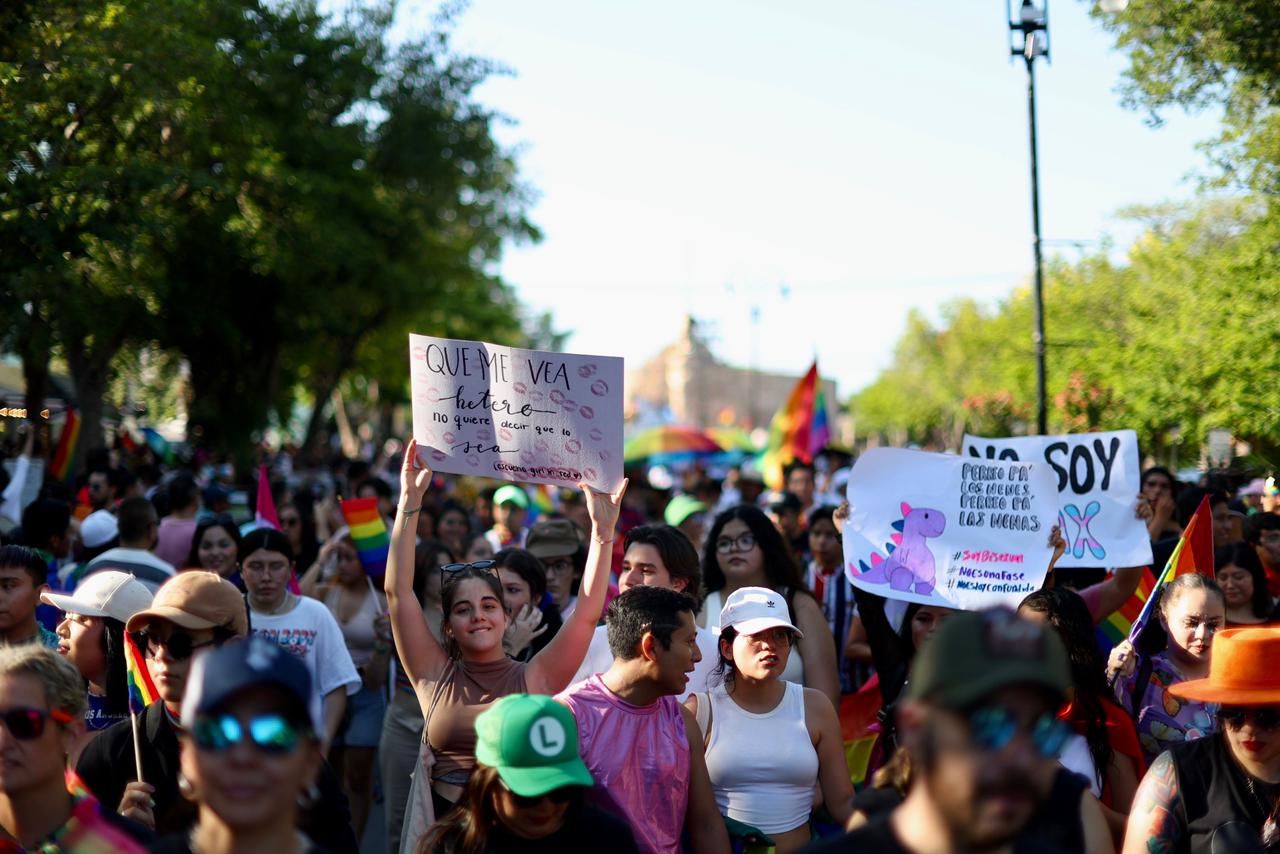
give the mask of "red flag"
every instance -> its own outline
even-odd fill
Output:
[[[255,520],[256,527],[267,527],[277,530],[281,528],[278,516],[270,488],[269,481],[265,464],[261,464],[258,479]]]
[[[1181,551],[1172,578],[1191,572],[1197,572],[1209,578],[1215,578],[1214,559],[1213,524],[1208,494],[1200,502],[1183,534],[1183,538],[1188,546]]]

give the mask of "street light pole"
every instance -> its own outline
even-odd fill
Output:
[[[1045,5],[1043,10],[1036,7],[1031,0],[1022,0],[1017,19],[1013,18],[1006,0],[1006,15],[1009,25],[1011,54],[1023,56],[1027,73],[1027,97],[1029,120],[1030,163],[1034,266],[1034,326],[1033,341],[1035,346],[1037,389],[1037,432],[1041,435],[1047,434],[1047,411],[1043,287],[1043,267],[1038,176],[1038,156],[1034,60],[1038,55],[1049,59],[1048,24],[1048,0],[1044,0]],[[1022,33],[1021,43],[1015,43],[1013,32]]]

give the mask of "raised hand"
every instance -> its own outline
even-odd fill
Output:
[[[628,486],[628,479],[624,478],[615,492],[611,494],[598,491],[583,482],[579,484],[587,500],[587,508],[593,524],[593,535],[598,542],[607,541],[612,538],[620,514],[621,500]]]
[[[843,533],[844,527],[851,513],[851,508],[847,500],[841,502],[833,513],[832,522],[838,532]]]
[[[511,654],[517,654],[526,648],[532,640],[544,634],[549,628],[544,622],[543,613],[533,605],[524,605],[520,611],[509,623],[504,636],[504,643]]]
[[[1137,656],[1131,643],[1126,639],[1114,646],[1109,657],[1106,670],[1108,679],[1112,680],[1121,677],[1128,677],[1136,668]]]
[[[411,438],[407,444],[401,474],[401,493],[402,503],[406,498],[410,499],[410,509],[421,505],[421,499],[427,490],[432,478],[432,469],[420,460],[416,440]]]

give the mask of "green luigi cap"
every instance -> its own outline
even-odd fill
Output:
[[[548,696],[517,694],[503,697],[476,718],[477,745],[476,758],[480,763],[496,768],[502,780],[515,795],[535,797],[565,786],[592,786],[594,781],[578,753],[578,738],[575,720],[568,709]]]
[[[1043,687],[1061,701],[1065,701],[1071,682],[1067,653],[1056,631],[1021,618],[1008,608],[994,608],[985,611],[956,613],[944,621],[935,634],[924,643],[915,660],[907,689],[908,699],[926,701],[957,710],[967,709],[994,692],[1014,684]]]
[[[673,527],[677,527],[684,522],[691,516],[706,510],[706,504],[689,495],[680,494],[673,497],[668,504],[664,513],[664,522]]]
[[[511,484],[506,484],[495,491],[493,499],[494,506],[506,503],[513,503],[523,509],[528,509],[529,501],[527,494],[518,486]]]

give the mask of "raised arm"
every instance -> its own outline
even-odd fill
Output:
[[[608,587],[612,546],[622,499],[628,483],[625,478],[613,494],[599,492],[584,484],[579,484],[586,496],[592,528],[587,561],[576,608],[552,640],[531,660],[526,675],[527,683],[532,693],[556,694],[566,687],[584,660],[596,626],[600,620]]]
[[[394,642],[403,668],[413,684],[436,679],[446,666],[448,655],[428,629],[426,618],[413,592],[414,560],[417,514],[421,506],[433,472],[418,459],[416,440],[409,439],[402,468],[400,499],[392,532],[384,585]]]

